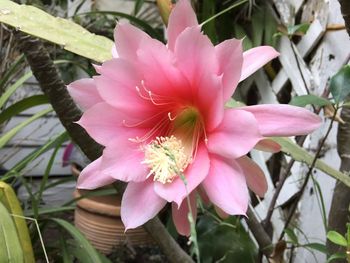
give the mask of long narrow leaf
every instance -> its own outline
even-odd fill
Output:
[[[89,260],[85,262],[87,263],[91,262],[92,263],[102,263],[102,262],[97,251],[96,250],[83,235],[79,230],[72,225],[66,221],[61,219],[55,218],[51,219],[51,220],[68,232],[74,239],[77,243],[79,247],[83,249],[87,255]]]
[[[22,249],[20,242],[14,222],[5,206],[0,201],[0,219],[1,217],[0,224],[0,234],[4,235],[0,239],[4,243],[7,253],[7,262],[24,262],[24,257]]]
[[[6,83],[16,72],[19,66],[23,61],[24,63],[24,55],[22,55],[16,59],[14,63],[12,63],[10,67],[6,70],[6,72],[2,78],[0,80],[0,88],[1,90]]]
[[[62,142],[67,141],[69,137],[66,131],[59,135],[55,138],[49,141],[38,149],[35,150],[22,159],[9,171],[2,177],[2,180],[6,180],[12,177],[18,173],[23,169],[31,162],[37,158],[44,153],[55,147],[58,144],[62,144]]]
[[[48,98],[44,95],[35,95],[30,97],[21,100],[13,104],[0,113],[0,124],[8,120],[21,112],[26,110],[32,107],[48,103]]]
[[[12,85],[8,88],[6,90],[0,97],[0,108],[2,108],[8,100],[13,93],[26,81],[32,76],[32,72],[28,72],[19,79]]]
[[[297,161],[305,163],[309,165],[311,165],[314,158],[315,157],[310,154],[304,149],[292,141],[291,139],[287,138],[278,137],[274,137],[273,140],[278,143],[282,146],[282,151],[289,155],[294,159]],[[318,169],[322,171],[340,181],[350,187],[350,177],[346,175],[331,167],[322,161],[321,160],[317,160],[315,166]]]
[[[25,259],[25,263],[33,263],[35,262],[33,250],[31,240],[29,234],[28,228],[26,222],[23,217],[23,212],[21,206],[13,189],[7,184],[3,182],[0,182],[0,203],[2,202],[6,207],[9,212],[13,215],[13,219],[16,227],[22,250],[26,256]]]
[[[13,128],[0,137],[0,147],[1,148],[22,129],[29,124],[34,121],[42,117],[53,110],[52,109],[51,107],[49,108],[44,110],[37,113],[31,117],[27,119],[23,122]]]

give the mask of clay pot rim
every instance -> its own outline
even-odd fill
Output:
[[[92,196],[84,198],[81,199],[77,201],[77,206],[87,211],[103,215],[107,215],[113,217],[120,217],[121,203],[121,198],[119,195],[115,194],[110,194],[112,195],[96,196]],[[88,190],[84,190],[76,189],[73,194],[74,198],[80,198],[83,194],[84,196],[84,192],[88,192]]]

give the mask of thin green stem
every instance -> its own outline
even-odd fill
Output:
[[[249,1],[247,0],[243,0],[241,1],[240,1],[223,10],[211,17],[201,23],[200,26],[202,27],[206,24],[220,16],[229,11]]]

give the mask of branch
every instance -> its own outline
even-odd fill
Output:
[[[37,39],[17,31],[16,35],[20,49],[23,51],[34,75],[38,81],[43,92],[48,98],[59,119],[70,135],[72,139],[81,149],[90,160],[95,160],[102,154],[102,147],[98,144],[87,134],[85,130],[75,123],[80,119],[82,113],[76,105],[70,96],[63,81],[60,76],[57,69],[50,58],[49,54],[39,39]]]
[[[248,219],[246,220],[247,224],[258,244],[262,253],[268,258],[272,255],[274,247],[272,243],[271,239],[260,222],[258,220],[255,215],[253,211],[249,206],[248,208],[247,215]]]
[[[190,256],[182,250],[175,240],[171,237],[166,229],[159,219],[156,217],[144,224],[144,228],[151,234],[154,239],[158,244],[166,255],[170,263],[192,263],[194,262]],[[157,233],[156,235],[153,233]]]
[[[48,52],[43,45],[41,41],[18,31],[17,36],[18,42],[22,51],[25,55],[34,75],[38,81],[43,92],[48,98],[61,122],[68,132],[73,140],[77,144],[90,160],[95,160],[101,155],[103,147],[98,144],[78,125],[74,123],[81,117],[81,113],[70,96],[60,76],[56,67],[50,57]],[[170,235],[157,217],[143,225],[157,243],[168,258],[170,262],[175,263],[180,262],[191,263],[194,261],[187,255]]]

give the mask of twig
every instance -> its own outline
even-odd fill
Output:
[[[262,253],[268,258],[272,255],[274,247],[273,246],[271,238],[269,236],[265,230],[262,225],[256,217],[253,211],[250,207],[248,207],[247,216],[248,217],[246,220],[247,224],[258,244]]]
[[[317,160],[326,141],[329,135],[334,123],[336,115],[338,111],[338,108],[335,108],[330,124],[325,135],[323,139],[319,145],[317,151],[311,164],[304,180],[303,184],[298,192],[294,201],[292,207],[288,216],[285,223],[284,228],[285,230],[288,226],[296,210],[298,202],[299,202],[305,190]],[[282,231],[280,235],[279,240],[281,240],[284,236],[285,232],[283,231]]]
[[[263,224],[265,228],[268,226],[271,220],[272,215],[274,211],[277,200],[285,182],[288,177],[295,162],[295,161],[293,158],[288,164],[286,169],[280,178],[273,196],[271,200],[266,218],[263,220]],[[298,144],[298,145],[302,146],[305,141],[306,137],[307,136],[303,136],[299,139]]]

